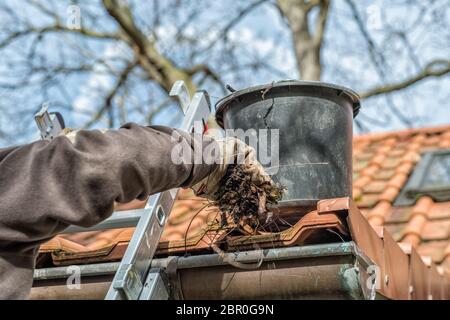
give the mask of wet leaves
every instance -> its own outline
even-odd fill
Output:
[[[282,198],[284,188],[278,185],[268,183],[258,186],[251,181],[251,176],[243,170],[242,165],[230,165],[225,176],[222,181],[218,199],[214,203],[220,210],[222,227],[226,226],[230,220],[236,225],[249,225],[255,229],[262,223],[266,224],[270,222],[273,217],[272,206],[277,204]]]

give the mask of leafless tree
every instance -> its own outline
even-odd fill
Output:
[[[430,38],[438,53],[445,52],[450,38],[445,0],[427,1],[394,1],[396,6],[379,4],[379,25],[375,31],[370,29],[368,23],[367,1],[336,0],[242,0],[233,2],[201,0],[192,1],[170,0],[161,1],[111,0],[86,1],[21,0],[0,3],[0,143],[15,143],[29,140],[34,131],[32,124],[33,114],[47,101],[54,110],[62,111],[71,126],[81,127],[116,126],[130,120],[148,123],[163,121],[168,124],[177,124],[181,113],[167,94],[175,80],[184,80],[192,93],[198,88],[209,89],[214,100],[224,95],[226,82],[238,87],[285,78],[296,78],[337,82],[356,88],[364,100],[384,99],[378,106],[383,114],[389,109],[404,123],[411,126],[411,119],[404,115],[404,105],[399,105],[392,93],[406,92],[427,78],[447,78],[450,71],[449,55],[424,54],[418,48],[422,39],[412,36],[429,29],[423,37]],[[420,14],[413,18],[409,13],[404,25],[392,24],[389,19],[391,12],[403,12],[412,8],[419,9]],[[365,123],[386,125],[385,117],[372,118],[363,114],[359,123],[360,129],[369,128]],[[293,69],[289,67],[285,53],[289,53],[296,61]],[[342,63],[343,58],[356,60],[355,68]],[[252,21],[261,16],[272,19],[265,21]],[[367,80],[366,71],[377,76]],[[399,59],[397,49],[402,52],[401,63],[397,63]]]
[[[167,94],[176,80],[184,80],[191,93],[195,92],[198,87],[211,87],[216,96],[225,94],[222,78],[247,69],[254,71],[266,69],[256,58],[248,58],[253,63],[244,65],[237,59],[236,44],[228,36],[236,23],[267,0],[243,1],[231,7],[224,4],[203,0],[188,3],[176,0],[143,2],[119,0],[87,1],[53,1],[23,0],[19,2],[0,3],[0,53],[1,57],[0,68],[0,138],[19,141],[18,137],[29,137],[31,123],[34,113],[47,101],[53,108],[69,114],[69,124],[88,128],[94,126],[116,126],[131,119],[139,119],[143,123],[151,123],[155,117],[164,112],[175,123],[180,114]],[[248,51],[248,57],[255,53]],[[211,20],[211,11],[215,16]],[[212,67],[213,62],[217,71]]]
[[[342,52],[344,56],[353,55],[362,46],[365,50],[359,54],[359,59],[365,56],[369,58],[373,74],[377,75],[377,81],[368,81],[370,86],[364,86],[359,93],[362,99],[366,99],[383,95],[385,104],[390,108],[390,112],[407,125],[412,126],[411,120],[406,117],[400,107],[396,106],[389,94],[409,88],[425,79],[442,77],[450,75],[450,60],[449,35],[448,31],[450,19],[448,1],[393,1],[380,3],[380,1],[362,1],[346,0],[341,1],[319,0],[277,0],[277,8],[284,19],[290,31],[299,72],[302,79],[309,80],[320,80],[324,77],[322,70],[324,66],[323,58],[324,52],[323,47],[331,39],[325,37],[326,32],[333,34],[340,33],[340,40],[348,44],[347,51]],[[417,56],[415,48],[410,39],[414,38],[417,44],[423,39],[417,38],[419,28],[424,37],[432,38],[432,32],[437,31],[436,36],[440,37],[439,41],[427,43],[437,45],[439,57]],[[350,32],[346,32],[345,28],[336,29],[336,22],[331,31],[327,25],[330,15],[331,3],[335,4],[334,16],[344,20],[347,25],[356,25]],[[357,87],[361,87],[362,77],[358,77],[351,82]],[[394,71],[403,71],[407,69],[407,75],[397,76]],[[400,52],[393,53],[392,46],[401,45]],[[393,26],[389,19],[393,15],[397,20],[397,25]],[[358,38],[358,46],[353,46],[350,38]],[[407,67],[395,65],[401,58]],[[375,32],[369,29],[371,23],[377,24]],[[376,123],[378,119],[370,119],[371,123]],[[381,121],[380,125],[385,126],[387,122]],[[377,33],[378,41],[374,37],[373,33]],[[423,30],[429,30],[424,35]],[[341,4],[338,9],[336,3]],[[371,18],[378,21],[370,21]],[[361,121],[356,122],[361,125]]]

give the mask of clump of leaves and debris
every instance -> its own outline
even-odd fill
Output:
[[[269,183],[258,186],[252,181],[250,174],[246,173],[241,165],[230,165],[222,181],[223,182],[219,191],[219,197],[213,204],[219,208],[221,215],[221,219],[222,227],[227,225],[230,218],[235,225],[248,225],[255,229],[260,225],[261,221],[266,224],[273,222],[273,212],[271,209],[272,206],[277,204],[282,198],[284,188],[278,185]]]

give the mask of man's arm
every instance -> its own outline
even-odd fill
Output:
[[[86,226],[94,225],[110,216],[114,207],[114,202],[128,202],[134,199],[143,199],[151,194],[181,186],[191,186],[206,177],[216,168],[216,164],[175,164],[171,158],[172,148],[177,144],[184,144],[186,148],[194,148],[193,136],[179,131],[178,140],[171,138],[173,129],[165,127],[144,127],[133,124],[128,124],[117,130],[110,130],[103,133],[97,130],[90,131],[84,130],[78,131],[73,140],[61,135],[50,142],[40,141],[19,147],[0,150],[0,251],[24,251],[49,238],[71,224]],[[204,148],[214,142],[206,138],[198,142]]]

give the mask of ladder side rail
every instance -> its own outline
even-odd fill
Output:
[[[167,218],[171,211],[177,195],[178,189],[174,189],[153,195],[149,199],[144,213],[137,225],[135,231],[111,285],[105,298],[108,300],[118,300],[127,299],[134,300],[138,299],[143,289],[147,274],[150,268],[151,262],[162,234]],[[208,94],[203,91],[198,91],[194,96],[186,112],[181,129],[188,132],[192,132],[194,125],[198,120],[201,124],[204,119],[207,119],[210,113],[210,103]]]

